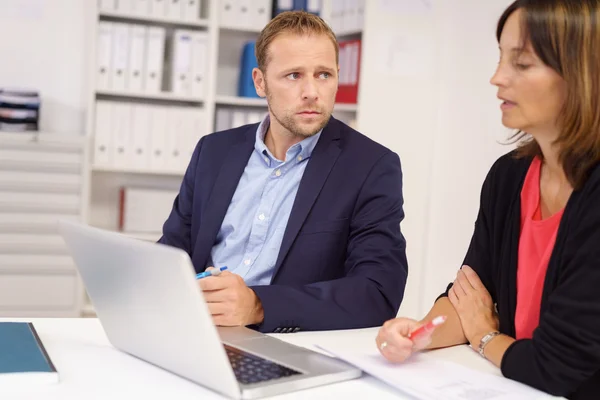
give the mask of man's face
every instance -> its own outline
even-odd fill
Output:
[[[253,75],[258,94],[267,99],[271,116],[271,124],[279,124],[290,134],[304,138],[317,134],[326,125],[330,118],[333,110],[338,84],[338,70],[334,45],[326,35],[306,35],[282,34],[274,39],[268,47],[268,60],[265,73],[257,69],[253,70]]]

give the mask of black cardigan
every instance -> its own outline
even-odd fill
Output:
[[[517,341],[510,346],[502,359],[501,368],[503,375],[554,395],[565,396],[571,399],[600,399],[600,166],[596,166],[583,188],[572,193],[564,212],[546,274],[542,296],[539,325],[531,339]],[[532,159],[516,159],[513,152],[498,159],[490,170],[482,188],[480,208],[471,242],[464,263],[476,271],[497,305],[502,333],[515,338],[516,283],[520,222],[520,192]]]

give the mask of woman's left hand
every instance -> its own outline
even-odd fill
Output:
[[[458,271],[457,276],[450,290],[448,296],[451,303],[459,315],[465,336],[472,345],[478,345],[481,338],[490,332],[499,330],[499,322],[491,295],[483,284],[475,271],[465,264],[462,269]]]

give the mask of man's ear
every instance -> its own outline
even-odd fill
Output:
[[[266,96],[265,85],[265,77],[263,71],[262,71],[258,68],[253,68],[252,72],[252,76],[256,92],[261,98],[265,98]]]

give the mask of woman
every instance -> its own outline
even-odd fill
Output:
[[[518,130],[519,146],[517,150],[500,158],[491,169],[482,188],[480,209],[471,243],[464,262],[455,279],[422,321],[399,318],[386,322],[375,339],[382,355],[392,362],[402,362],[415,351],[470,343],[472,348],[501,369],[504,376],[553,394],[576,399],[600,399],[600,0],[517,0],[509,7],[499,20],[497,34],[500,50],[500,62],[491,83],[498,87],[498,96],[502,101],[502,121],[505,126]],[[411,341],[408,333],[438,316],[445,316],[448,320],[430,334]]]

